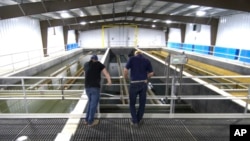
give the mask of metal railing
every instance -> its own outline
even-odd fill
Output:
[[[41,101],[52,100],[56,100],[60,101],[71,100],[76,101],[83,100],[87,101],[87,97],[81,97],[86,94],[84,94],[84,77],[0,77],[0,83],[1,81],[0,90],[0,106],[4,106],[10,108],[16,107],[22,109],[23,112],[18,112],[10,113],[1,111],[1,117],[10,117],[14,115],[14,114],[21,117],[28,117],[32,115],[38,115],[42,117],[44,116],[59,117],[52,113],[48,113],[42,114],[29,112],[29,106],[32,106],[31,102],[37,100]],[[201,81],[201,79],[224,78],[234,78],[249,79],[250,76],[183,76],[183,79],[190,79],[200,81],[198,82],[187,82],[181,83],[185,93],[185,86],[189,87],[192,86],[202,86],[217,92],[219,95],[214,95],[203,93],[194,93],[190,95],[177,94],[177,90],[179,85],[178,82],[174,83],[150,83],[154,86],[164,86],[168,85],[172,87],[171,95],[166,94],[162,95],[147,96],[147,100],[160,100],[173,101],[168,103],[154,104],[146,104],[146,107],[153,107],[162,109],[166,108],[170,109],[169,112],[160,113],[145,113],[146,117],[154,117],[158,114],[164,117],[175,117],[181,115],[184,117],[188,117],[193,114],[194,114],[198,117],[202,117],[207,114],[214,115],[215,113],[179,113],[175,112],[176,104],[174,101],[192,101],[218,101],[223,101],[227,100],[237,105],[243,109],[242,112],[231,113],[229,112],[221,112],[215,114],[226,115],[230,115],[229,118],[233,114],[238,117],[250,117],[248,112],[250,109],[249,103],[250,96],[249,83],[240,83],[235,82],[233,85],[245,85],[247,88],[233,89],[228,90],[226,89],[220,89],[219,85],[232,85],[227,83],[212,83]],[[110,95],[107,97],[101,97],[101,100],[127,100],[130,98],[125,95],[119,95],[108,93],[102,93],[102,95]],[[129,113],[99,113],[100,117],[124,116],[125,117],[129,116]],[[73,111],[74,107],[72,110],[65,113],[59,113],[60,117],[64,117],[75,116],[69,113]],[[69,79],[76,79],[80,83],[70,84],[66,84],[64,80],[68,80]],[[121,85],[125,85],[129,86],[129,84],[115,84],[115,83],[109,86],[102,84],[102,87],[120,87]],[[121,107],[129,107],[129,104],[112,104],[112,103],[108,106]],[[244,95],[235,96],[230,94],[231,91],[244,93]],[[166,76],[155,76],[150,79],[164,79]],[[112,77],[112,80],[118,80],[124,77]],[[83,113],[79,113],[74,115],[76,115],[84,117],[86,115]],[[17,83],[11,84],[12,79],[20,81]],[[63,88],[68,85],[72,89],[65,89]],[[101,104],[100,107],[105,106],[105,104]],[[170,77],[170,79],[174,79],[176,77]],[[18,101],[22,104],[17,105]],[[56,81],[52,81],[53,78]]]
[[[35,65],[39,63],[42,63],[49,60],[53,59],[57,57],[63,56],[66,51],[60,47],[51,47],[50,50],[53,50],[48,53],[49,56],[44,57],[43,53],[43,49],[29,50],[30,51],[19,52],[8,54],[6,54],[0,55],[0,75],[4,75],[10,73],[15,72],[24,68],[29,67]]]

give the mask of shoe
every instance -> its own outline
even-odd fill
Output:
[[[83,122],[84,125],[87,125],[88,123],[85,119]]]
[[[139,125],[143,125],[144,124],[144,120],[143,119],[139,121]]]
[[[133,123],[130,119],[130,125],[133,127],[138,127],[138,124],[137,123]]]
[[[88,127],[92,127],[99,124],[99,120],[94,120],[92,124],[88,124]]]

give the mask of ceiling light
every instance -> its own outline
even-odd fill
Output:
[[[172,21],[170,20],[166,20],[167,25],[168,24],[172,23]]]
[[[187,8],[193,9],[199,7],[198,5],[192,5]]]
[[[84,17],[85,15],[82,11],[80,14],[80,17]]]
[[[69,18],[71,16],[67,13],[61,13],[61,17],[64,18]]]
[[[86,22],[82,21],[84,22],[80,22],[81,25],[86,25]]]
[[[153,23],[152,27],[154,28],[155,26]]]
[[[130,6],[128,7],[126,7],[127,12],[128,11],[132,10],[132,7]]]
[[[204,11],[197,11],[196,14],[198,16],[203,16],[207,13]]]
[[[157,20],[152,21],[155,22],[157,22]]]

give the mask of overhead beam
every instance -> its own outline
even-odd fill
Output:
[[[157,14],[150,14],[146,13],[148,14],[134,13],[128,13],[128,16],[140,17],[147,18],[157,19],[164,20],[169,20],[181,22],[190,23],[194,23],[201,24],[210,25],[213,20],[219,20],[214,18],[197,17],[187,16],[173,15]]]
[[[43,13],[54,12],[63,10],[67,10],[72,9],[85,7],[94,6],[105,4],[109,4],[114,2],[114,0],[95,0],[90,3],[89,1],[85,0],[72,0],[70,1],[58,0],[56,1],[47,1],[28,3],[24,3],[13,5],[1,6],[0,9],[0,19],[6,19],[10,18],[26,16],[39,14]],[[115,0],[115,2],[122,2],[127,0]]]
[[[102,25],[111,25],[109,24],[115,25],[119,25],[123,26],[121,25],[135,24],[139,26],[140,27],[150,28],[154,29],[156,28],[152,28],[152,22],[146,22],[136,21],[120,20],[121,21],[117,21],[103,22],[90,24],[84,25],[71,25],[70,27],[71,31],[72,29],[76,30],[80,30],[95,29],[101,29]],[[173,24],[157,23],[153,23],[155,24],[157,29],[161,29],[162,30],[168,28],[182,28],[180,27],[185,26],[185,24]],[[67,27],[69,26],[64,26]]]
[[[116,18],[119,17],[131,16],[136,17],[148,18],[164,20],[169,20],[181,22],[185,23],[189,23],[204,24],[209,25],[213,23],[215,20],[217,23],[218,19],[210,18],[199,17],[185,16],[172,15],[158,14],[152,14],[144,13],[146,14],[136,13],[116,13]],[[98,15],[94,16],[80,17],[75,18],[61,19],[49,20],[49,23],[46,19],[46,21],[42,21],[40,22],[42,27],[47,27],[60,26],[64,26],[72,24],[78,24],[82,21],[83,21],[87,22],[100,20],[100,16]],[[113,18],[113,14],[105,14],[103,15],[102,16],[102,20],[105,19],[111,19]]]
[[[206,6],[210,7],[226,9],[235,10],[243,11],[248,12],[250,12],[250,1],[248,0],[157,0],[160,1],[169,2],[178,3],[194,5]]]
[[[53,26],[51,27],[55,26],[59,26],[71,24],[78,24],[82,21],[88,22],[93,21],[101,20],[106,19],[111,19],[113,18],[113,14],[104,14],[104,16],[103,14],[101,18],[100,15],[93,16],[79,17],[75,18],[61,19],[50,20],[50,23],[49,23],[46,21],[42,21],[40,22],[42,26],[48,27]],[[126,13],[118,13],[117,12],[116,17],[121,17],[126,16]]]

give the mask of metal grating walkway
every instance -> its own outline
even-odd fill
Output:
[[[56,137],[58,133],[62,130],[67,120],[68,119],[54,119],[48,118],[50,119],[0,119],[0,141],[15,141],[18,137],[23,136],[27,136],[29,137],[31,141],[53,141]]]
[[[101,119],[99,125],[92,127],[88,127],[82,124],[79,126],[77,131],[73,139],[75,141],[101,141],[99,140],[106,141],[229,141],[229,128],[230,124],[250,124],[250,119],[189,119],[144,119],[144,124],[138,128],[129,126],[129,119]],[[82,119],[81,123],[84,121]]]
[[[78,127],[76,133],[72,136],[72,141],[140,141],[229,141],[229,126],[232,124],[250,124],[250,119],[161,119],[155,119],[150,118],[148,119],[144,119],[144,124],[138,128],[129,126],[129,118],[105,118],[100,120],[99,125],[93,127],[89,127],[85,125],[81,124]],[[0,119],[0,141],[13,141],[17,138],[24,135],[29,137],[33,141],[52,141],[56,138],[57,134],[61,132],[65,123],[66,123],[67,119],[52,119],[54,118],[44,119],[39,118],[37,119]],[[81,123],[83,123],[83,119],[81,119]]]

